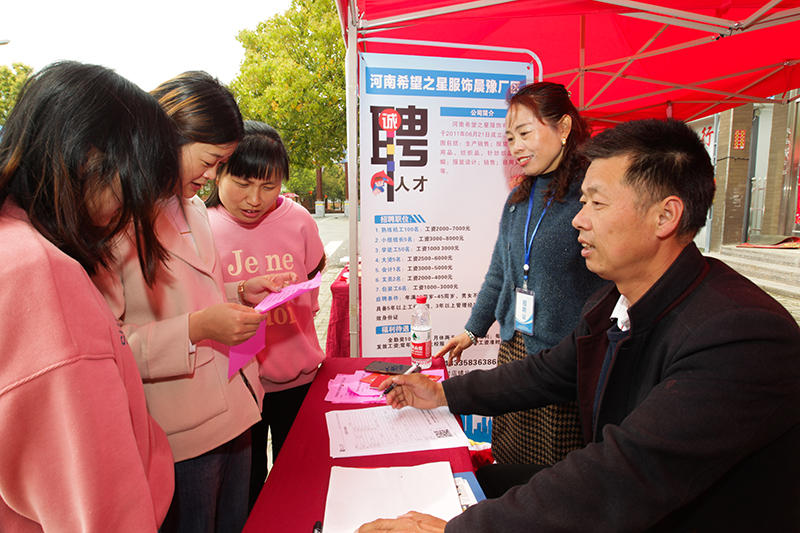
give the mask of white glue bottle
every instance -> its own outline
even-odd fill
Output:
[[[412,363],[418,363],[422,369],[430,368],[432,356],[431,329],[431,319],[426,296],[417,296],[416,299],[417,304],[412,312],[411,323]]]

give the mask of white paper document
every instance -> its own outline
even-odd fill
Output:
[[[446,406],[430,410],[422,410],[408,407],[398,410],[385,406],[351,410],[331,411],[326,413],[331,458],[351,457],[459,447],[469,445],[468,440],[455,417]]]
[[[432,515],[448,521],[462,512],[462,510],[449,462],[437,462],[410,467],[368,468],[370,469],[332,467],[323,522],[323,533],[352,533],[361,525],[379,518],[394,518],[412,510]]]

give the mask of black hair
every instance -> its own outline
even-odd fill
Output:
[[[649,119],[627,122],[602,132],[589,142],[583,151],[590,160],[611,158],[621,156],[629,157],[629,165],[622,183],[633,188],[637,194],[637,208],[643,211],[672,194],[684,202],[684,210],[677,232],[679,238],[690,241],[705,224],[707,213],[712,204],[715,190],[714,168],[704,144],[698,135],[682,121],[672,119],[666,120]]]
[[[229,175],[248,180],[263,180],[269,182],[275,178],[281,182],[289,180],[289,159],[287,151],[277,131],[272,127],[264,123],[256,121],[244,121],[244,136],[227,162],[220,165],[217,176]],[[207,207],[213,207],[221,204],[217,184],[211,181],[211,191],[205,202]]]
[[[143,273],[148,283],[153,283],[159,264],[166,260],[166,252],[157,239],[154,228],[158,202],[172,194],[179,180],[178,144],[172,124],[154,97],[106,67],[67,61],[49,65],[28,79],[4,126],[0,140],[0,205],[10,200],[24,210],[35,228],[62,251],[80,263],[88,273],[94,274],[100,266],[108,266],[114,239],[131,224]],[[106,189],[117,185],[121,191],[119,215],[105,228],[94,226],[87,202]]]

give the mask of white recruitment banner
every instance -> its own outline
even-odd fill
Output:
[[[499,221],[515,162],[508,152],[505,136],[506,96],[532,77],[529,64],[520,63],[374,54],[364,54],[360,62],[360,161],[362,289],[362,345],[364,357],[410,356],[410,322],[416,296],[426,296],[431,309],[433,353],[439,350],[449,338],[462,332],[487,272],[498,231]],[[477,368],[489,368],[495,366],[500,335],[496,324],[485,338],[464,353],[461,364],[450,369],[451,376]]]

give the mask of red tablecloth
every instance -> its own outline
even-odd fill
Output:
[[[350,357],[349,312],[349,277],[344,275],[350,271],[346,266],[330,286],[332,295],[330,316],[328,326],[326,341],[326,357]],[[361,327],[361,313],[359,308],[359,339]],[[359,282],[358,291],[358,298],[361,299],[361,285]],[[361,346],[359,342],[359,357],[362,353]]]
[[[411,466],[438,461],[449,461],[454,472],[473,471],[469,450],[465,447],[459,448],[350,458],[332,459],[329,453],[325,415],[326,411],[363,408],[359,405],[333,404],[323,401],[327,391],[328,381],[340,373],[351,373],[363,369],[373,358],[343,358],[324,360],[281,451],[281,455],[272,469],[242,533],[271,532],[311,532],[314,522],[323,518],[331,467],[335,465],[349,467],[372,467]],[[410,357],[381,359],[387,361],[409,364]],[[434,359],[433,368],[443,368],[443,359]]]

